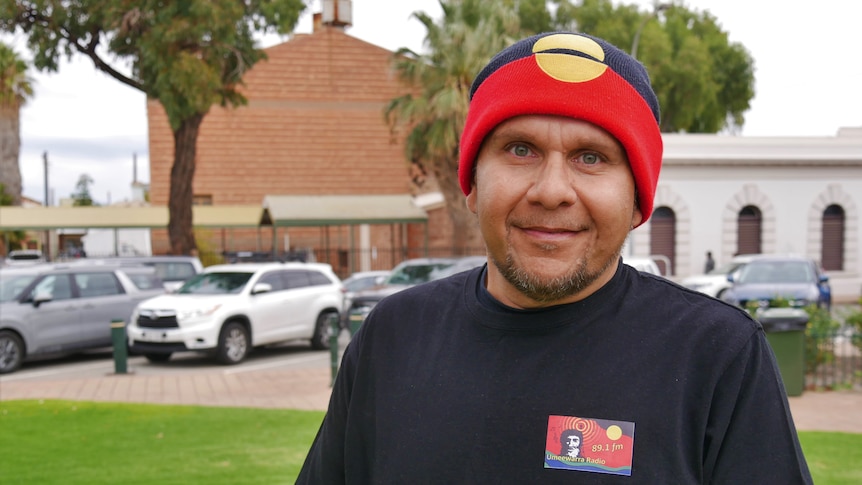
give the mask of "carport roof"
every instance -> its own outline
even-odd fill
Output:
[[[129,206],[47,207],[18,207],[2,206],[0,210],[0,230],[28,230],[107,228],[166,228],[169,220],[169,212],[167,206],[156,206],[134,207]],[[228,205],[230,206],[196,206],[192,207],[194,227],[257,227],[265,224],[263,210],[260,206]]]
[[[241,205],[192,206],[194,227],[227,228],[233,227],[286,226],[310,226],[426,222],[428,217],[425,211],[416,205],[409,194],[389,195],[336,195],[328,196],[306,195],[266,195],[262,206]],[[169,212],[167,206],[100,206],[78,207],[71,206],[55,207],[20,207],[2,206],[0,210],[0,230],[34,230],[108,228],[166,228],[169,220]]]
[[[310,226],[426,222],[428,217],[425,211],[415,204],[410,194],[393,194],[386,195],[266,195],[263,202],[264,214],[263,218],[275,226]]]

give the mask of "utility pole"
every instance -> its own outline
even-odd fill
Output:
[[[44,180],[44,207],[48,208],[50,204],[49,197],[48,170],[48,154],[46,150],[43,154]],[[52,261],[51,255],[50,247],[51,249],[50,240],[50,229],[46,229],[44,232],[43,255],[47,261]]]

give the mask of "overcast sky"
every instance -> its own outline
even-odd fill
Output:
[[[741,136],[834,136],[840,127],[862,126],[862,64],[860,60],[862,3],[857,0],[820,0],[814,3],[755,0],[685,0],[690,9],[709,10],[734,42],[739,42],[749,50],[755,61],[756,92]],[[31,71],[36,95],[21,111],[21,166],[24,195],[43,202],[45,194],[43,153],[47,152],[49,196],[55,203],[71,194],[79,177],[86,173],[94,179],[90,194],[101,204],[130,199],[134,161],[137,157],[137,181],[149,183],[146,112],[144,95],[96,71],[89,61],[79,57],[61,65],[58,73],[47,74]],[[421,51],[425,30],[410,14],[421,10],[438,19],[441,13],[438,0],[353,0],[353,24],[346,33],[392,51],[405,46]],[[311,10],[302,18],[295,32],[311,32],[311,11],[319,11],[321,2],[316,0]],[[22,57],[29,58],[21,36],[2,38],[13,43]],[[644,11],[653,8],[651,0],[623,1],[640,5]],[[267,45],[280,41],[269,37]]]

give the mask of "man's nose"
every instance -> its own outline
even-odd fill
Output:
[[[543,164],[536,170],[532,186],[527,193],[527,200],[532,203],[540,204],[547,209],[553,209],[563,206],[573,205],[578,199],[577,193],[574,182],[575,176],[564,155],[555,153],[547,157]]]

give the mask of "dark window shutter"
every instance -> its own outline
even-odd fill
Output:
[[[659,207],[654,212],[651,218],[650,235],[650,254],[655,255],[662,255],[666,257],[670,260],[671,268],[667,268],[666,262],[660,259],[655,260],[664,276],[671,276],[671,272],[676,268],[675,253],[675,214],[669,207]]]
[[[736,254],[757,254],[762,252],[761,240],[762,228],[762,218],[760,210],[753,206],[746,206],[739,212],[737,227],[737,250]]]
[[[839,206],[835,205],[831,205],[823,212],[822,227],[822,236],[821,265],[824,270],[828,270],[839,271],[843,270],[844,232],[845,215],[843,209]]]

